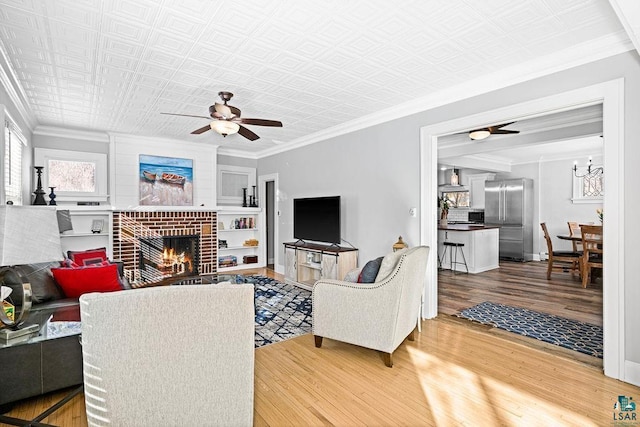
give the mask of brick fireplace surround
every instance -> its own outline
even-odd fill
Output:
[[[198,271],[202,274],[214,274],[217,270],[217,214],[213,211],[115,211],[113,215],[113,258],[123,261],[126,275],[134,287],[142,285],[139,281],[140,276],[138,272],[139,264],[138,253],[140,246],[139,238],[200,235],[199,262]]]

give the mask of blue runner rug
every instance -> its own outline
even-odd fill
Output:
[[[312,332],[312,313],[311,292],[292,285],[281,283],[276,280],[262,276],[256,275],[250,277],[254,280],[255,300],[255,348],[281,341]]]
[[[484,302],[461,311],[457,316],[485,324],[489,324],[499,328],[525,336],[532,337],[542,341],[600,358],[603,358],[603,334],[602,327],[557,316],[511,306],[488,302]]]

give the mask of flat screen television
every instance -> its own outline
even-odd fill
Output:
[[[293,199],[294,238],[305,241],[313,241],[337,244],[341,243],[340,224],[340,196],[333,196],[329,197],[301,198]]]

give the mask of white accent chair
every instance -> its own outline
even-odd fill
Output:
[[[169,286],[104,293],[85,294],[80,297],[85,394],[87,421],[90,426],[252,425],[254,389],[254,292],[251,284]]]
[[[324,337],[353,344],[383,352],[384,364],[389,367],[393,367],[392,354],[405,338],[413,339],[419,316],[426,271],[429,248],[424,245],[386,255],[383,261],[375,283],[356,283],[334,280],[319,280],[313,287],[313,331],[316,347],[320,348]]]

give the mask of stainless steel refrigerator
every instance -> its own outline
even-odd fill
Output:
[[[533,223],[532,219],[533,205],[533,180],[525,178],[511,179],[485,182],[485,225],[492,225],[499,226],[499,254],[501,258],[520,260],[531,260],[533,256]]]

